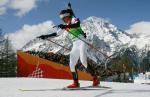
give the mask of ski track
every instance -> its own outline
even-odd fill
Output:
[[[129,83],[124,83],[106,82],[101,82],[101,85],[104,86],[110,87],[113,89],[95,89],[95,90],[90,88],[85,90],[60,90],[64,87],[72,83],[72,80],[67,80],[53,79],[35,78],[0,78],[0,97],[149,97],[150,93],[150,86],[148,85],[137,84]],[[83,87],[91,85],[93,83],[90,81],[80,81],[81,88],[82,87]],[[21,91],[18,89],[23,89],[36,90],[34,91]]]

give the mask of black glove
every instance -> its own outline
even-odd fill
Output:
[[[70,9],[71,7],[71,3],[69,1],[68,6]]]
[[[57,33],[51,33],[53,34],[43,35],[42,35],[36,38],[46,39],[50,37],[58,36],[57,35]]]
[[[87,37],[86,33],[83,32],[84,39],[85,38]]]
[[[66,25],[61,24],[57,26],[59,27],[57,28],[65,29],[69,27]]]
[[[48,38],[47,35],[42,35],[36,38],[44,39]]]

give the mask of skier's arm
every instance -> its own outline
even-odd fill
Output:
[[[51,34],[43,35],[42,35],[36,38],[46,39],[52,37],[50,38],[55,37],[60,35],[65,31],[61,29],[58,30],[58,31]]]

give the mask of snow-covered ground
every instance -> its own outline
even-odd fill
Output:
[[[150,86],[150,72],[146,72],[145,74],[141,73],[136,77],[135,76],[134,83],[146,84],[149,84]]]
[[[101,82],[101,85],[104,86],[112,87],[112,89],[97,89],[93,90],[89,89],[85,90],[58,90],[65,86],[73,82],[70,80],[63,80],[53,79],[35,78],[0,78],[0,97],[149,97],[150,93],[150,86],[148,85],[137,84],[127,83],[123,83],[105,82]],[[80,81],[81,86],[88,86],[93,83],[89,81]],[[34,89],[36,90],[41,89],[44,91],[21,91],[18,89]]]

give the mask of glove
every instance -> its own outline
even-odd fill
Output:
[[[85,38],[87,37],[86,33],[83,32],[84,39]]]
[[[51,34],[46,35],[42,35],[36,38],[44,39],[48,39],[46,38],[57,36],[57,33],[56,32]]]
[[[36,38],[44,39],[48,38],[47,35],[42,35]]]
[[[57,26],[59,27],[57,28],[65,29],[69,27],[66,25],[61,24]]]
[[[71,3],[69,1],[68,6],[70,9],[71,7]]]

